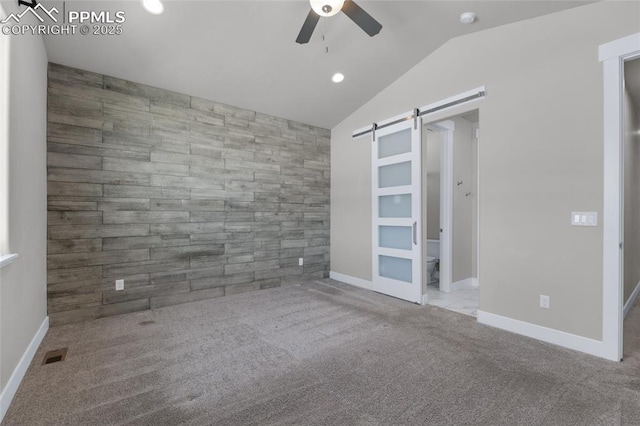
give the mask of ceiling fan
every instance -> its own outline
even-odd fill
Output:
[[[320,18],[333,16],[341,11],[347,15],[350,19],[370,36],[372,37],[379,33],[383,26],[372,17],[352,0],[310,0],[311,8],[296,40],[297,43],[302,44],[308,43],[317,24]]]

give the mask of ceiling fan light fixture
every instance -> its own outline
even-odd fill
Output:
[[[328,17],[333,16],[340,12],[344,4],[344,0],[310,0],[311,7],[316,14],[323,17]]]
[[[297,44],[305,44],[309,42],[316,26],[322,17],[332,16],[340,12],[342,12],[367,34],[372,37],[378,34],[382,30],[382,25],[352,0],[310,0],[311,7],[296,40]]]
[[[142,0],[143,7],[150,13],[157,15],[162,14],[164,10],[164,7],[161,1],[162,0]]]

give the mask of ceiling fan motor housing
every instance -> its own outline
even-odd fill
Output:
[[[324,17],[328,17],[336,15],[341,10],[345,0],[310,0],[311,7],[318,15]]]

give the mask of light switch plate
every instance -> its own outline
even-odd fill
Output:
[[[594,227],[598,226],[598,212],[571,212],[571,225],[576,226],[583,226]]]
[[[124,290],[124,280],[122,279],[120,280],[116,280],[115,284],[115,288],[117,292],[118,291]]]

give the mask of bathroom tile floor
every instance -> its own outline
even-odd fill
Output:
[[[427,286],[428,304],[471,316],[476,317],[479,304],[479,287],[474,287],[456,290],[449,293],[439,292],[437,281],[435,284],[430,284]]]

